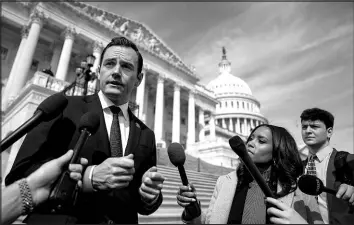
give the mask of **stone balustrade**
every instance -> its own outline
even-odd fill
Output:
[[[55,92],[60,92],[62,91],[72,83],[58,79],[38,70],[34,75],[33,78],[28,81],[22,91],[24,91],[29,88],[30,88],[31,85],[35,85],[51,90]],[[79,96],[83,95],[84,90],[83,85],[83,83],[79,81],[76,81],[75,85],[64,93],[68,96]],[[99,91],[96,87],[96,82],[94,81],[88,83],[87,95],[91,95]],[[129,104],[130,109],[134,112],[135,111],[139,108],[139,105],[132,101],[130,101]],[[10,103],[9,101],[9,106],[21,93],[21,91],[18,96],[14,98]]]

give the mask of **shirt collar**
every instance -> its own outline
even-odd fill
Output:
[[[112,101],[105,96],[101,90],[98,92],[98,96],[100,100],[102,107],[103,110],[107,109],[111,106],[115,105]],[[121,110],[123,114],[124,119],[127,121],[129,120],[128,109],[128,102],[125,103],[121,105],[118,105],[118,106]]]
[[[327,146],[319,150],[316,154],[317,158],[318,158],[319,162],[321,162],[328,156],[332,153],[333,149],[330,145],[327,145]],[[311,152],[309,155],[310,157]]]

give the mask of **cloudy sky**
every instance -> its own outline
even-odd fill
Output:
[[[335,115],[335,128],[332,143],[338,149],[353,152],[353,3],[307,2],[204,2],[163,2],[153,3],[149,2],[141,3],[107,2],[103,3],[90,3],[103,9],[138,21],[148,26],[188,64],[196,65],[201,84],[205,85],[219,74],[217,65],[221,58],[221,47],[225,46],[228,58],[232,64],[232,74],[241,78],[248,83],[254,95],[261,103],[261,112],[269,119],[270,123],[286,127],[301,145],[299,114],[306,108],[315,106],[329,110]]]

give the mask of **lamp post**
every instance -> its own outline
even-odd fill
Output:
[[[83,95],[85,95],[87,94],[87,90],[88,82],[97,78],[96,73],[91,71],[91,67],[92,67],[95,60],[95,56],[91,55],[88,55],[86,59],[81,62],[80,67],[76,68],[76,72],[77,78],[68,86],[61,92],[64,93],[64,94],[72,88],[73,88],[73,95],[75,92],[75,88],[77,84],[77,79],[85,81],[84,82],[83,86],[84,90]]]
[[[84,83],[83,87],[84,89],[83,95],[87,95],[88,82],[95,79],[96,77],[96,73],[91,71],[91,67],[92,67],[96,58],[94,55],[91,54],[87,56],[86,60],[83,60],[80,65],[80,67],[76,68],[76,73],[79,79],[82,79],[83,77]]]

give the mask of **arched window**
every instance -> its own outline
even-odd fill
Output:
[[[237,101],[237,109],[239,109],[239,101]]]
[[[242,108],[245,109],[245,106],[243,101],[242,104]]]

